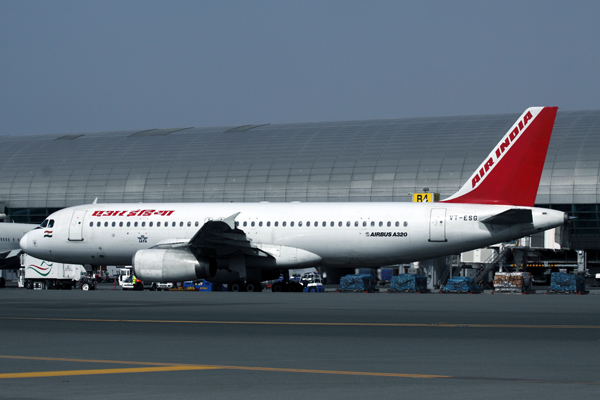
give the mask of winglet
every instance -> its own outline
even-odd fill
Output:
[[[441,202],[451,203],[488,204],[534,206],[536,196],[558,107],[533,107],[526,110],[506,133],[502,139],[458,192]]]

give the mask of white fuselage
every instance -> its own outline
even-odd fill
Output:
[[[19,243],[24,234],[38,226],[33,224],[9,223],[0,223],[0,253],[8,251],[16,250],[20,250]]]
[[[457,253],[521,237],[562,225],[564,221],[564,212],[548,209],[491,205],[435,203],[186,203],[141,203],[137,204],[102,204],[73,207],[59,211],[47,217],[54,222],[52,227],[41,227],[27,234],[20,246],[29,254],[42,259],[73,264],[131,265],[135,252],[158,244],[180,242],[185,243],[196,234],[206,221],[223,219],[239,212],[235,220],[238,228],[244,232],[254,246],[269,252],[269,245],[285,246],[306,251],[318,256],[314,264],[331,267],[380,266],[413,261]],[[488,225],[480,221],[512,208],[532,209],[533,223],[520,223],[509,225]],[[286,267],[294,268],[294,260],[287,260]]]

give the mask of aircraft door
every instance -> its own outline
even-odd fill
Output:
[[[83,232],[83,220],[87,210],[75,210],[73,214],[69,228],[69,234],[68,241],[83,241],[82,230]]]
[[[446,209],[436,208],[431,210],[430,221],[430,233],[429,242],[443,242],[447,241],[446,236],[445,222],[446,218]]]

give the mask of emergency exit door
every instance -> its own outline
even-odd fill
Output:
[[[430,221],[430,233],[429,242],[446,242],[446,231],[445,227],[446,223],[446,208],[435,208],[431,210]]]

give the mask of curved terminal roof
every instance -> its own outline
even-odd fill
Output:
[[[446,197],[458,190],[514,122],[520,114],[491,115],[331,122],[137,130],[128,131],[22,136],[0,136],[0,203],[9,208],[58,208],[92,202],[96,198],[101,202],[216,202],[297,201],[411,201],[410,194],[427,188]],[[600,155],[600,110],[587,111],[559,111],[549,149],[536,204],[597,204],[599,195]]]

